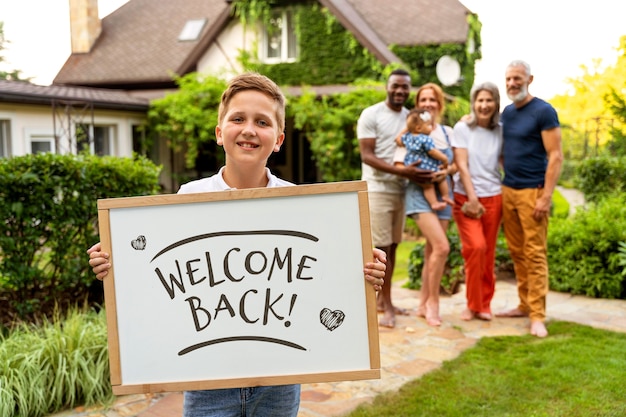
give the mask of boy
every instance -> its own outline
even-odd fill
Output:
[[[293,184],[274,176],[266,166],[267,161],[272,152],[278,152],[284,140],[285,114],[285,100],[283,94],[274,82],[261,74],[249,73],[234,77],[222,95],[218,116],[216,135],[218,145],[223,146],[226,155],[225,164],[215,176],[190,182],[181,186],[179,193],[195,193],[261,187],[293,186]],[[184,393],[184,417],[227,417],[252,416],[297,417],[300,399],[300,385],[275,386],[189,391]],[[386,262],[385,253],[374,248],[374,258],[380,262],[366,263],[364,270],[366,280],[378,291],[382,288]],[[98,279],[104,279],[111,265],[108,261],[109,255],[101,251],[100,242],[88,250],[92,269]]]

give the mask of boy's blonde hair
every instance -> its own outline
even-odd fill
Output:
[[[432,125],[432,116],[428,110],[420,108],[412,108],[407,115],[407,128],[409,132],[413,133],[417,132],[420,127],[426,124]]]
[[[285,128],[285,97],[279,88],[272,80],[265,76],[257,73],[244,73],[231,79],[226,90],[222,94],[218,112],[218,119],[220,124],[227,113],[230,102],[235,95],[243,91],[251,90],[263,93],[276,102],[276,115],[279,131],[283,132]]]

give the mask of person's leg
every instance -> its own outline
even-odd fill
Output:
[[[461,253],[464,260],[465,281],[467,305],[467,309],[462,313],[461,318],[465,320],[470,320],[474,317],[476,313],[483,312],[483,291],[484,289],[483,280],[485,265],[485,254],[487,249],[481,219],[476,219],[469,217],[462,213],[461,208],[467,200],[467,196],[455,193],[455,205],[453,209],[453,213],[460,239],[462,248]]]
[[[218,389],[210,390],[188,391],[184,392],[183,411],[183,417],[241,417],[243,414],[243,394],[242,389],[236,388],[231,389]]]
[[[391,291],[392,287],[392,279],[395,267],[396,251],[398,243],[402,241],[402,235],[404,227],[404,197],[402,194],[382,193],[369,193],[370,213],[372,228],[372,235],[375,246],[385,252],[387,256],[387,261],[384,282],[382,289],[377,295],[377,306],[378,310],[383,312],[383,316],[379,323],[382,326],[391,328],[395,326],[395,314],[398,312],[392,301]]]
[[[247,388],[245,396],[245,417],[262,417],[266,416],[279,417],[296,417],[298,413],[300,398],[300,385],[282,385],[278,386],[274,386]]]
[[[533,212],[530,210],[520,215],[526,238],[524,249],[524,256],[527,261],[528,287],[527,300],[531,322],[531,334],[541,337],[547,336],[547,331],[544,324],[546,313],[546,298],[548,291],[547,235],[548,225],[548,217],[546,216],[538,220],[532,216]],[[533,202],[532,207],[534,211],[534,203],[543,194],[543,189],[529,189],[527,195],[527,200]]]
[[[512,259],[517,283],[519,302],[518,306],[510,310],[497,313],[496,316],[503,317],[524,317],[528,315],[529,311],[527,300],[527,296],[528,290],[526,260],[524,256],[524,230],[520,218],[520,211],[524,212],[528,210],[527,204],[520,190],[513,189],[502,185],[503,227],[508,249]]]
[[[446,203],[439,201],[434,185],[430,184],[425,184],[423,187],[424,196],[430,206],[432,210],[438,211],[443,209],[446,207]]]
[[[501,224],[502,212],[502,195],[483,198],[479,199],[486,211],[481,218],[482,228],[485,243],[484,264],[482,279],[482,302],[480,312],[485,313],[491,316],[491,309],[490,304],[493,298],[495,291],[495,283],[496,279],[495,270],[495,256],[498,236]]]
[[[442,323],[439,314],[439,292],[442,275],[444,271],[447,258],[449,251],[449,244],[443,224],[447,226],[448,221],[440,221],[434,213],[421,213],[418,215],[412,215],[427,242],[431,246],[428,252],[425,251],[425,268],[427,272],[423,279],[422,287],[421,291],[426,291],[426,297],[421,297],[424,301],[426,321],[430,326],[438,326]]]
[[[437,185],[441,198],[445,204],[449,205],[454,206],[454,201],[450,196],[450,188],[447,180],[442,180],[444,181],[440,181]]]

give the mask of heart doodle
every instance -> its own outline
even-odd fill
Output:
[[[138,250],[144,250],[146,246],[146,240],[145,236],[141,235],[137,237],[137,239],[131,241],[131,245],[133,249]]]
[[[345,318],[345,314],[339,310],[332,311],[327,308],[323,308],[320,313],[320,322],[330,331],[332,331],[339,327],[343,322]]]

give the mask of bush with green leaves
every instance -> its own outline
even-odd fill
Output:
[[[92,290],[101,292],[101,284],[94,279],[87,262],[86,249],[98,241],[97,216],[97,200],[104,198],[154,194],[158,192],[158,175],[160,168],[143,157],[129,158],[43,154],[0,159],[0,218],[4,219],[0,224],[0,299],[9,304],[9,309],[18,317],[26,317],[64,301],[82,302]]]
[[[103,310],[98,313],[94,311],[81,312],[76,308],[62,315],[58,312],[49,320],[45,320],[38,326],[22,323],[4,335],[0,332],[0,415],[18,417],[38,417],[81,405],[104,404],[110,403],[113,398],[109,377],[106,318]]]
[[[550,272],[550,286],[553,290],[602,298],[626,298],[626,278],[624,270],[623,244],[626,240],[626,194],[616,194],[589,205],[586,210],[579,210],[571,217],[564,219],[555,219],[551,222],[548,235],[548,257]]]
[[[575,182],[578,189],[583,192],[587,201],[597,201],[609,194],[616,192],[626,192],[626,157],[620,157],[600,156],[602,157],[589,158],[580,162],[576,170],[576,177]]]

